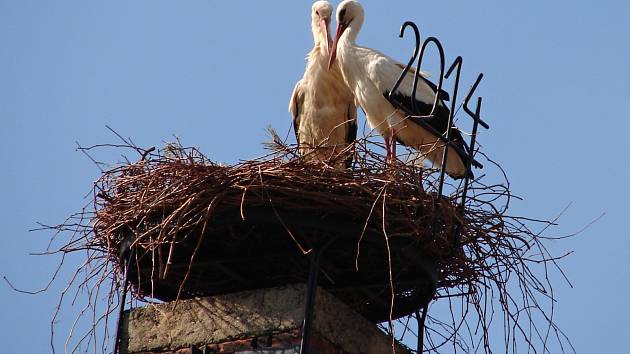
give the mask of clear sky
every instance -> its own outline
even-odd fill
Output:
[[[159,146],[174,135],[218,161],[232,162],[260,154],[268,123],[285,132],[291,122],[286,108],[293,85],[302,75],[305,55],[312,45],[309,15],[311,1],[170,1],[0,0],[0,218],[3,227],[0,239],[0,273],[22,288],[36,289],[46,284],[59,258],[28,256],[45,248],[50,234],[27,232],[38,222],[57,224],[89,201],[84,198],[100,171],[75,148],[75,140],[87,145],[116,142],[106,123],[141,146]],[[397,39],[399,25],[406,20],[416,21],[424,34],[440,37],[450,61],[457,55],[464,56],[464,88],[482,71],[486,76],[479,91],[484,97],[485,118],[493,127],[479,137],[485,152],[503,165],[511,180],[513,191],[525,199],[512,205],[514,214],[549,219],[573,203],[550,234],[561,235],[576,231],[604,212],[602,219],[575,238],[553,244],[553,251],[573,250],[575,254],[561,262],[574,287],[558,281],[555,319],[581,353],[619,353],[627,350],[630,316],[627,304],[630,246],[630,236],[627,231],[630,170],[627,133],[630,126],[630,68],[630,3],[626,0],[586,1],[388,1],[364,0],[367,19],[358,41],[405,62],[410,52],[410,40]],[[19,295],[0,282],[0,342],[5,353],[49,353],[49,325],[63,280],[41,295]],[[57,343],[63,352],[63,340],[72,318],[61,318]],[[75,256],[61,275],[62,280],[70,276],[72,266],[81,260]],[[117,161],[116,154],[102,158]]]

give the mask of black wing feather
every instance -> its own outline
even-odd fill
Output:
[[[300,144],[299,130],[300,122],[300,116],[301,112],[300,108],[300,102],[303,98],[301,89],[302,79],[295,85],[290,101],[289,106],[289,111],[292,116],[292,123],[296,140],[297,147],[299,148]]]
[[[416,99],[412,99],[411,96],[404,95],[400,93],[396,93],[391,96],[393,105],[400,108],[408,114],[408,119],[415,123],[424,127],[427,126],[432,129],[427,129],[434,134],[438,134],[443,136],[447,129],[450,111],[443,102],[439,102],[431,116],[430,114],[434,104],[428,103]],[[466,166],[469,161],[469,149],[459,129],[451,125],[450,138],[456,149],[453,148]],[[473,159],[471,164],[478,168],[482,168],[481,164]],[[389,100],[389,92],[385,92],[384,97]],[[397,139],[398,142],[405,146],[404,142]],[[415,110],[411,109],[415,106]]]
[[[346,117],[347,123],[347,127],[346,144],[352,144],[356,140],[358,128],[356,118],[356,107],[353,105],[349,105],[347,109]],[[348,169],[352,167],[352,165],[354,154],[349,154],[345,164]]]

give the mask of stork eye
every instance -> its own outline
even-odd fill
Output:
[[[341,10],[339,14],[341,19],[344,19],[345,18],[346,10],[345,8]]]
[[[319,16],[320,15],[318,10],[317,12],[316,10],[316,14]]]

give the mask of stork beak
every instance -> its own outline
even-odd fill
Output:
[[[326,55],[330,55],[330,46],[332,42],[330,36],[328,29],[328,25],[326,21],[326,19],[321,19],[320,22],[320,26],[325,39],[324,42],[324,48]]]
[[[341,23],[337,25],[336,34],[333,44],[332,49],[329,60],[328,68],[330,71],[330,69],[334,63],[336,58],[337,47],[339,39],[347,28],[347,24]]]

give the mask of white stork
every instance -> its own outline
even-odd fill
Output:
[[[303,77],[295,86],[289,105],[289,110],[293,118],[294,129],[300,153],[309,160],[327,161],[334,160],[334,166],[338,167],[347,166],[353,161],[349,153],[339,160],[338,155],[354,142],[357,133],[356,110],[352,93],[344,82],[339,68],[336,64],[328,68],[329,54],[329,47],[332,42],[328,30],[333,12],[333,6],[327,1],[317,1],[312,5],[311,20],[312,31],[314,39],[314,47],[307,57],[308,63]]]
[[[395,157],[395,147],[396,141],[416,149],[425,157],[438,166],[441,165],[444,144],[433,134],[425,129],[405,113],[395,108],[386,98],[405,66],[375,50],[357,45],[356,39],[364,21],[364,11],[362,5],[354,0],[345,0],[338,5],[336,16],[337,30],[330,57],[329,66],[338,61],[345,82],[353,92],[357,102],[364,110],[368,123],[385,138],[388,160]],[[412,111],[412,91],[414,71],[401,82],[394,96],[405,108],[416,116],[428,116],[431,112],[437,87],[420,74],[414,99],[415,111]],[[462,178],[466,173],[467,147],[459,130],[453,126],[451,132],[452,142],[460,147],[461,152],[449,147],[447,158],[446,172],[454,178]],[[446,132],[448,122],[449,110],[442,100],[448,100],[448,94],[442,91],[433,116],[425,118],[427,123],[441,134]]]

